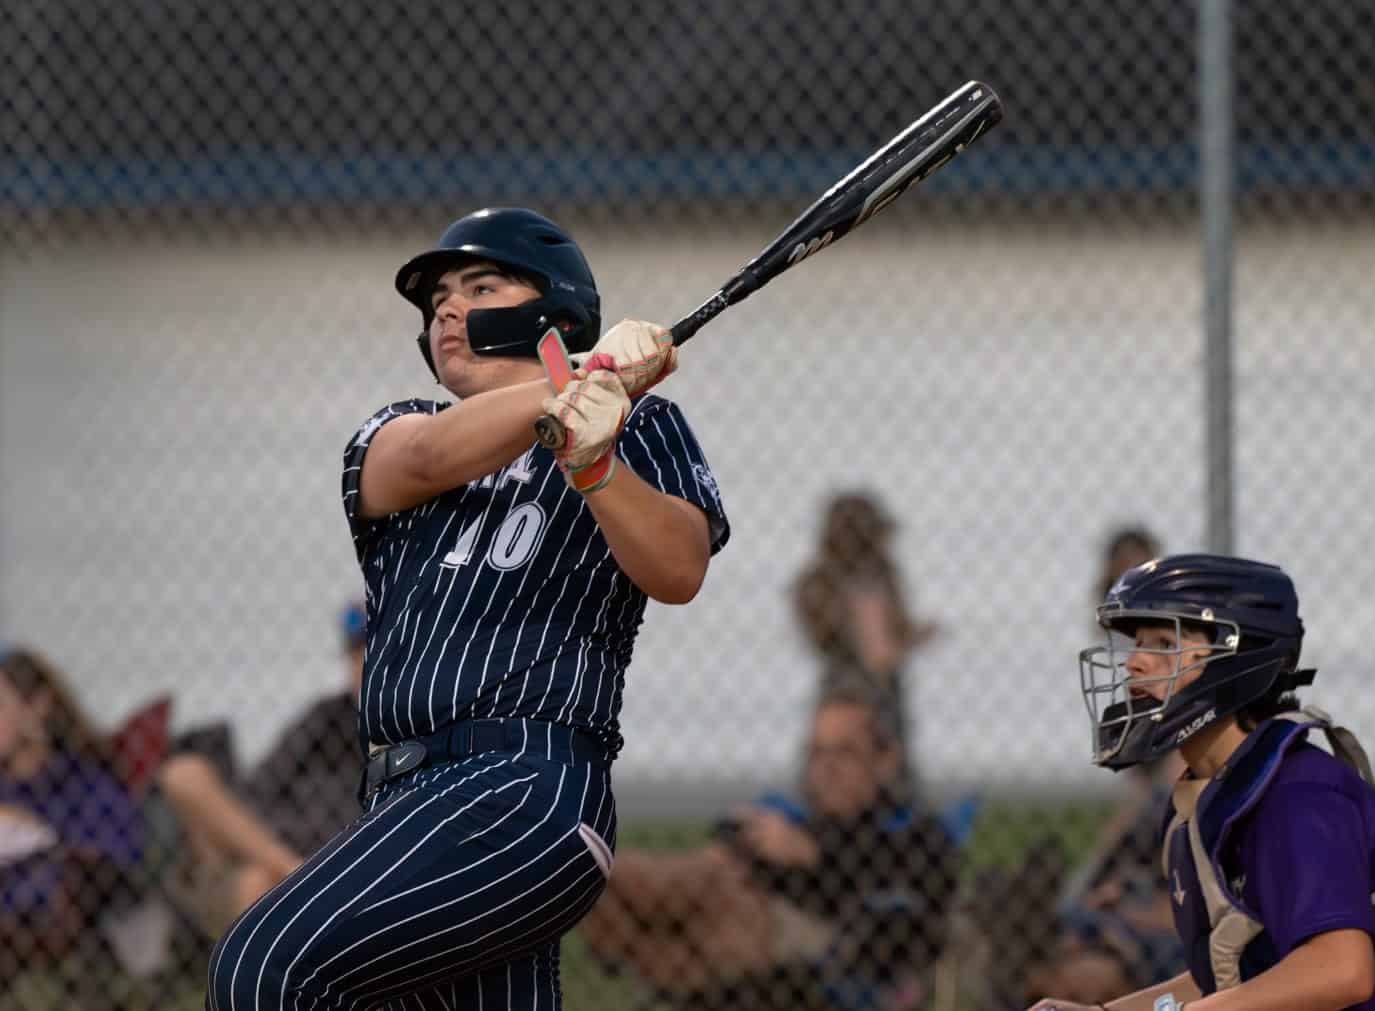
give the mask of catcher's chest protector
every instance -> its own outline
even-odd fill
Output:
[[[1360,745],[1346,729],[1333,726],[1328,716],[1310,707],[1301,713],[1283,714],[1258,726],[1228,761],[1222,775],[1207,781],[1185,779],[1176,785],[1163,847],[1163,863],[1171,895],[1176,928],[1185,948],[1192,977],[1204,994],[1236,986],[1274,965],[1279,960],[1261,922],[1241,898],[1242,881],[1227,877],[1240,871],[1222,866],[1232,828],[1257,804],[1273,780],[1287,752],[1314,728],[1323,729],[1335,756],[1357,770],[1370,783],[1370,766]]]

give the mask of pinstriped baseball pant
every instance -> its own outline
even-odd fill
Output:
[[[593,764],[562,764],[535,754],[484,754],[424,769],[384,785],[362,817],[246,911],[221,938],[210,959],[207,1011],[305,1011],[385,1009],[389,1011],[529,1011],[559,1008],[558,939],[591,908],[609,876],[616,821],[607,767]]]

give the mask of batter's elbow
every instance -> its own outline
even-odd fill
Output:
[[[696,590],[666,590],[648,595],[657,602],[669,605],[680,605],[689,603],[696,595]]]
[[[705,567],[699,572],[678,570],[652,591],[646,588],[646,593],[660,603],[675,605],[687,604],[695,598],[703,585],[705,576]]]

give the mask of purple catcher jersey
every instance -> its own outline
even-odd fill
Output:
[[[1297,740],[1283,757],[1253,808],[1238,818],[1216,857],[1220,884],[1264,930],[1245,945],[1238,965],[1242,983],[1277,964],[1298,946],[1318,934],[1343,929],[1363,930],[1375,940],[1375,791],[1350,766],[1311,744]],[[1210,921],[1190,851],[1188,834],[1182,827],[1169,835],[1170,886],[1177,930],[1185,945],[1191,973],[1206,993],[1215,987],[1209,944]],[[1360,1011],[1375,1011],[1375,998],[1351,1007]]]
[[[1301,743],[1288,754],[1256,809],[1237,826],[1234,889],[1264,924],[1275,962],[1318,933],[1342,929],[1360,929],[1375,937],[1375,911],[1371,897],[1375,889],[1375,789],[1365,783],[1353,769],[1311,744]],[[1375,1011],[1375,998],[1353,1006],[1361,1011]],[[1253,974],[1269,966],[1255,966]]]

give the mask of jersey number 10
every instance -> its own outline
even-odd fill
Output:
[[[526,502],[509,511],[493,536],[485,556],[486,563],[499,571],[513,570],[527,564],[538,548],[544,532],[546,521],[545,512],[537,502]],[[441,566],[455,568],[466,565],[473,560],[474,552],[486,518],[485,514],[473,520],[462,530],[454,547],[441,561]]]

